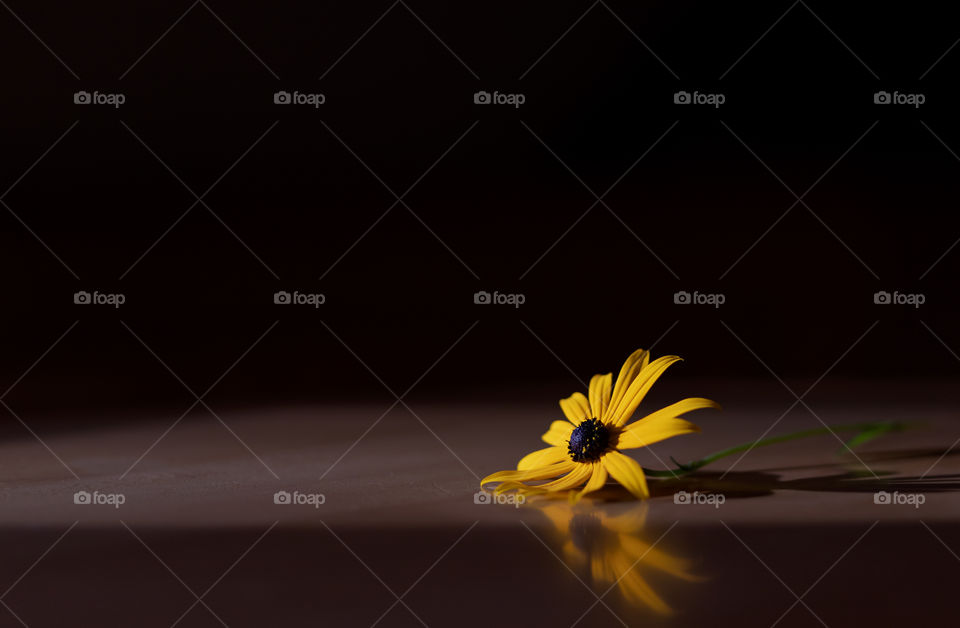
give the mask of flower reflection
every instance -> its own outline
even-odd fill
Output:
[[[585,507],[557,501],[538,505],[539,510],[552,522],[561,548],[561,557],[574,571],[587,575],[600,593],[616,587],[627,602],[633,605],[647,607],[661,615],[670,615],[674,611],[647,581],[647,575],[660,572],[691,583],[704,580],[693,574],[688,560],[667,553],[656,536],[645,530],[648,504],[644,503],[632,507],[627,511],[614,515],[597,506]]]

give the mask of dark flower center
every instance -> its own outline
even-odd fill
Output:
[[[578,462],[598,460],[607,449],[610,441],[610,433],[607,427],[599,420],[594,418],[584,421],[572,431],[569,441],[568,451],[573,461]]]

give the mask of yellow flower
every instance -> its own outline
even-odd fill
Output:
[[[491,482],[500,482],[496,494],[513,489],[523,494],[563,491],[585,485],[572,499],[578,500],[586,494],[601,489],[611,476],[639,499],[649,498],[649,492],[643,468],[619,450],[644,447],[674,436],[701,431],[697,426],[677,417],[693,410],[720,407],[714,401],[702,398],[688,398],[666,407],[628,425],[628,421],[654,383],[669,366],[682,359],[677,356],[663,356],[650,363],[648,351],[640,349],[629,356],[623,365],[611,392],[612,374],[596,375],[590,381],[588,398],[579,392],[559,402],[567,421],[555,420],[542,438],[550,447],[534,451],[520,460],[516,470],[499,471],[481,480],[481,486]],[[552,481],[532,485],[527,482]]]
[[[576,509],[568,504],[554,502],[539,508],[555,527],[564,562],[573,569],[584,572],[595,586],[606,587],[615,583],[626,602],[639,607],[646,607],[661,615],[669,615],[674,612],[667,603],[653,588],[644,575],[644,571],[665,573],[688,582],[701,582],[702,578],[692,573],[690,561],[667,552],[659,541],[651,543],[648,539],[649,531],[645,529],[648,504],[644,503],[620,514],[612,515],[600,508],[585,510]]]

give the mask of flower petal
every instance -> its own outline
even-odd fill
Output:
[[[649,499],[649,492],[645,476],[642,467],[635,460],[616,451],[610,451],[602,459],[604,465],[611,476],[635,496],[640,499]]]
[[[701,431],[697,425],[682,419],[671,417],[649,424],[644,420],[635,422],[625,431],[620,435],[617,445],[617,449],[627,449],[645,447],[672,437]]]
[[[516,490],[520,494],[525,496],[538,494],[546,491],[537,490],[538,487],[525,484],[526,483],[515,481],[502,482],[494,491],[495,496],[509,491]]]
[[[575,503],[579,502],[586,494],[600,489],[605,485],[608,478],[608,473],[601,462],[593,465],[592,475],[583,489],[574,495],[572,502]]]
[[[578,392],[565,399],[560,400],[560,406],[568,420],[575,426],[577,426],[584,421],[593,417],[589,416],[590,410],[588,399],[581,393]]]
[[[623,449],[641,447],[678,435],[699,432],[700,428],[695,425],[677,417],[682,414],[704,408],[720,408],[719,404],[711,400],[703,398],[688,398],[675,403],[634,422],[627,426],[620,435],[616,448]]]
[[[515,481],[505,482],[495,489],[495,495],[510,490],[517,490],[519,494],[526,496],[552,492],[566,491],[582,484],[590,478],[593,464],[578,464],[567,474],[550,482],[536,485],[531,485]]]
[[[638,349],[629,356],[624,363],[618,375],[612,394],[611,400],[609,406],[611,409],[616,407],[629,386],[636,376],[649,362],[649,352],[643,349]]]
[[[549,430],[542,435],[542,440],[551,445],[565,447],[569,440],[574,428],[568,421],[557,420],[552,422]]]
[[[664,356],[652,362],[646,367],[642,369],[626,391],[616,407],[609,414],[607,422],[615,426],[622,426],[632,415],[651,387],[669,366],[681,360],[679,356]]]
[[[566,490],[578,486],[586,481],[591,477],[593,464],[576,464],[574,469],[566,475],[550,482],[530,487],[532,489],[536,491],[557,491]]]
[[[523,471],[535,468],[542,467],[557,463],[569,458],[566,447],[553,446],[531,452],[522,458],[518,463],[517,470]]]
[[[595,375],[591,380],[589,386],[589,402],[592,413],[592,418],[597,418],[602,420],[609,404],[611,392],[612,374],[608,373],[605,375]]]
[[[496,482],[517,481],[540,480],[554,478],[564,474],[573,469],[576,464],[571,460],[528,470],[506,470],[497,472],[487,476],[481,480],[481,487],[488,483]]]

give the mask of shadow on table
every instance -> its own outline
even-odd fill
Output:
[[[918,448],[891,450],[875,451],[867,453],[859,453],[857,458],[864,463],[872,463],[914,460],[926,458],[936,461],[934,465],[944,459],[960,456],[960,448],[945,449],[929,448]],[[833,462],[831,463],[819,463],[773,467],[767,471],[784,471],[835,467],[842,462]],[[850,460],[847,456],[844,460]],[[870,472],[864,469],[867,474]]]
[[[768,495],[781,490],[828,492],[842,492],[875,493],[881,491],[897,491],[909,493],[922,493],[950,492],[960,490],[960,474],[952,474],[909,476],[898,476],[896,471],[872,469],[864,465],[871,463],[930,458],[938,461],[948,456],[959,455],[960,451],[933,449],[928,448],[877,452],[861,455],[857,461],[846,461],[833,464],[802,465],[754,471],[701,471],[677,478],[668,478],[660,482],[651,483],[651,491],[655,496],[670,494],[680,490],[694,490],[724,493],[727,498],[746,497]],[[832,474],[806,478],[782,479],[780,472],[848,466],[852,462],[861,468],[843,470]]]
[[[848,471],[831,475],[785,480],[775,473],[764,471],[743,472],[701,472],[676,479],[668,479],[650,484],[651,494],[655,496],[669,495],[681,490],[723,493],[726,498],[766,496],[784,490],[826,492],[842,492],[875,493],[881,491],[898,491],[906,493],[927,493],[960,491],[960,474],[924,476],[891,477],[893,472],[875,471],[876,477],[868,471]]]

